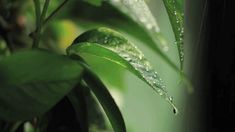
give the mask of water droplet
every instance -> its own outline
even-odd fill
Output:
[[[169,52],[169,47],[168,46],[164,46],[163,49],[163,51],[167,52],[168,50]]]
[[[157,76],[155,72],[153,76],[155,79]]]
[[[140,21],[143,23],[147,22],[146,18],[144,17],[140,17]]]
[[[173,108],[173,112],[176,116],[178,113],[177,109]]]
[[[154,27],[153,26],[151,23],[147,23],[146,28],[150,30]]]
[[[174,15],[177,15],[177,13],[178,12],[174,11]]]
[[[148,6],[145,2],[144,0],[120,0],[119,4],[117,1],[118,0],[111,0],[111,3],[117,6],[118,7],[120,7],[121,11],[122,11],[126,13],[131,16],[133,20],[137,21],[139,23],[147,29],[155,32],[159,32],[160,30],[155,18],[150,10]]]
[[[171,95],[169,98],[170,103],[171,102],[173,102],[173,97]]]

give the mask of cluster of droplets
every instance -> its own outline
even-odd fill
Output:
[[[115,6],[123,12],[128,15],[131,16],[132,19],[138,23],[147,30],[149,34],[156,43],[156,44],[160,44],[164,52],[169,50],[169,47],[165,39],[161,34],[160,29],[155,18],[147,5],[144,0],[110,0],[109,2]]]
[[[147,5],[144,0],[110,0],[111,4],[115,5],[116,6],[120,7],[121,10],[126,13],[129,14],[132,18],[133,19],[142,25],[144,25],[146,29],[151,30],[155,32],[160,32],[159,26],[158,25],[155,19]]]
[[[175,115],[176,113],[177,115],[177,110],[174,105],[173,103],[173,99],[172,97],[168,95],[166,88],[162,79],[159,77],[157,72],[153,70],[150,64],[144,56],[142,52],[138,50],[136,46],[128,42],[124,43],[118,43],[114,41],[115,43],[115,45],[113,45],[114,43],[110,45],[107,45],[106,47],[116,53],[124,59],[129,62],[129,63],[140,75],[140,77],[144,79],[154,90],[157,93],[162,97],[168,101],[173,107]],[[115,38],[114,39],[115,41]]]
[[[176,1],[174,0],[167,0],[168,4],[168,5],[172,5],[171,9],[170,7],[171,13],[172,11],[177,25],[177,30],[176,28],[177,35],[175,43],[178,47],[180,59],[181,62],[185,61],[184,60],[184,56],[183,43],[184,33],[183,22],[184,14],[179,12],[178,10],[177,12],[176,5]]]
[[[124,38],[118,33],[110,30],[106,28],[99,28],[98,32],[96,31],[95,31],[97,35],[92,38],[93,39],[90,38],[89,42],[92,42],[100,44],[106,48],[114,52],[124,59],[125,60],[134,68],[137,75],[149,84],[153,89],[153,90],[170,103],[173,107],[175,112],[177,111],[173,103],[173,101],[172,97],[168,95],[166,88],[162,79],[159,77],[157,72],[153,70],[153,69],[150,65],[150,64],[144,56],[142,52],[134,45]]]

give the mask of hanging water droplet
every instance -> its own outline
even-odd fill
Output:
[[[177,109],[173,108],[173,112],[176,116],[178,113]]]

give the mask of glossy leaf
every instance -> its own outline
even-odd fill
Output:
[[[183,0],[163,0],[164,4],[168,14],[172,27],[175,37],[175,42],[177,45],[180,61],[180,65],[182,71],[183,68],[184,56],[183,45],[184,27],[183,23],[184,19],[183,6]]]
[[[119,33],[110,29],[106,28],[99,28],[97,29],[91,30],[86,32],[78,37],[74,42],[74,44],[67,49],[68,54],[72,55],[74,54],[80,56],[86,60],[87,55],[92,55],[117,64],[133,73],[152,87],[155,92],[156,92],[171,104],[176,111],[176,108],[172,102],[172,98],[168,95],[166,88],[162,80],[158,75],[156,71],[154,71],[147,60],[139,49],[132,44]]]
[[[10,56],[5,58],[0,61],[0,118],[11,121],[22,120],[28,120],[41,115],[47,111],[63,98],[80,80],[83,71],[82,67],[75,62],[69,58],[48,52],[49,51],[35,50],[28,51],[18,52]]]
[[[74,8],[68,9],[68,14],[73,14],[72,18],[74,18],[74,21],[77,21],[77,24],[80,30],[78,31],[82,32],[91,29],[104,26],[107,27],[117,30],[123,33],[125,33],[149,47],[151,49],[155,51],[163,60],[177,72],[180,72],[180,70],[176,64],[167,56],[165,52],[163,52],[159,46],[158,40],[154,34],[148,32],[145,28],[129,17],[126,13],[122,13],[119,9],[120,8],[115,8],[116,6],[111,5],[106,2],[103,3],[101,7],[95,7],[80,1],[76,1],[75,3],[70,2],[72,6],[72,4],[77,4],[76,8]],[[75,14],[73,12],[75,11],[79,11]]]

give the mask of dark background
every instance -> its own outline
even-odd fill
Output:
[[[202,109],[205,110],[202,123],[205,128],[205,132],[231,132],[235,131],[235,120],[234,116],[235,110],[235,35],[234,31],[235,27],[235,14],[234,16],[235,10],[234,4],[232,1],[224,0],[207,0],[208,7],[207,16],[204,25],[203,32],[201,32],[202,38],[201,44],[203,48],[202,53],[203,56],[199,56],[203,62],[203,66],[201,69],[200,78],[201,82],[199,82],[201,87],[200,95],[204,95],[204,100],[202,104]]]

